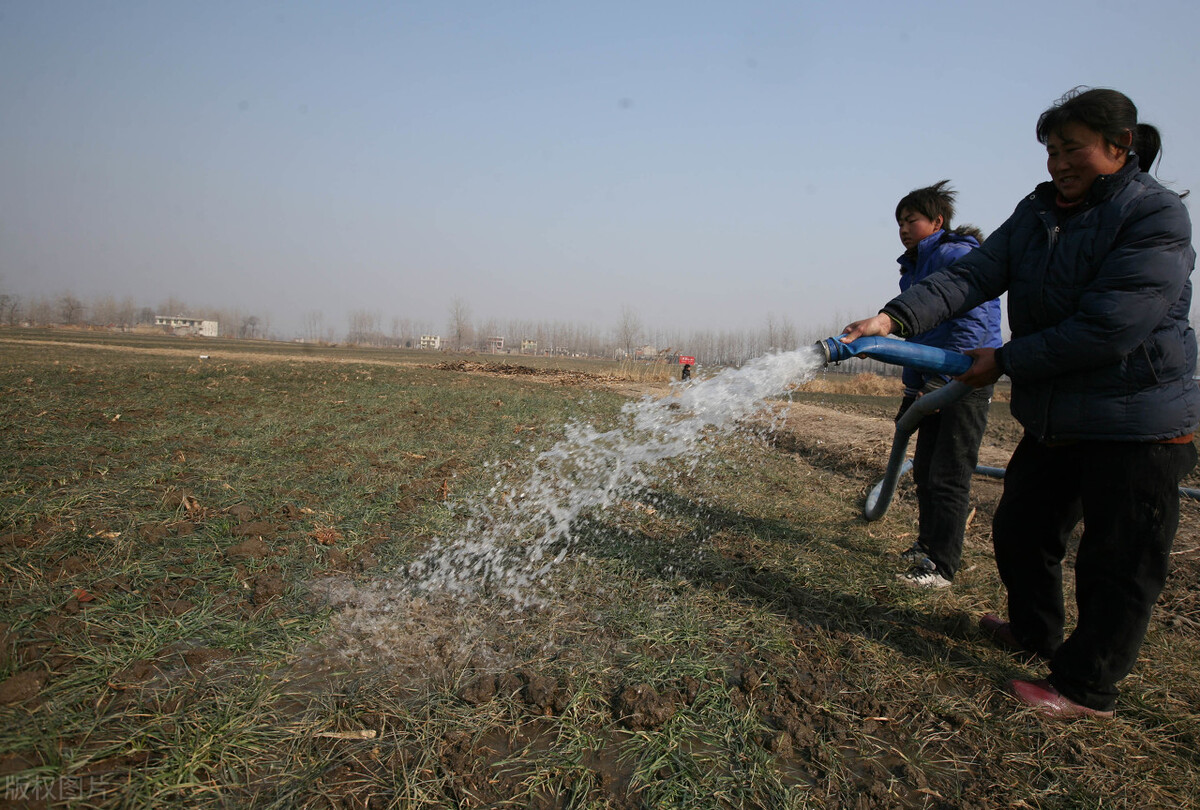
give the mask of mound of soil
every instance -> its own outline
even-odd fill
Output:
[[[562,384],[582,384],[613,381],[614,377],[607,375],[599,375],[586,372],[532,367],[508,363],[487,363],[463,360],[442,362],[429,367],[437,370],[489,374],[510,377],[533,377]]]

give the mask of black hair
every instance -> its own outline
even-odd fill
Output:
[[[1136,105],[1126,96],[1114,89],[1079,87],[1069,90],[1053,105],[1042,113],[1038,119],[1036,131],[1039,142],[1045,144],[1052,135],[1060,134],[1063,127],[1071,123],[1079,123],[1101,134],[1107,143],[1137,155],[1139,169],[1148,172],[1161,151],[1161,135],[1155,126],[1138,122]]]
[[[908,209],[933,221],[939,216],[943,218],[942,229],[951,230],[951,222],[955,213],[955,203],[957,192],[950,187],[948,178],[928,187],[916,189],[905,195],[897,204],[895,214],[896,220],[898,224],[903,210]]]

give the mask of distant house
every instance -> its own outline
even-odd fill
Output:
[[[523,339],[521,343],[521,354],[537,354],[538,348],[538,342],[535,340],[527,339]]]
[[[437,335],[422,335],[420,339],[420,349],[440,350],[441,346],[441,338]]]
[[[503,336],[493,336],[487,338],[485,342],[487,352],[495,354],[504,352],[504,340]]]
[[[192,335],[208,337],[218,337],[218,322],[213,320],[206,320],[181,316],[169,316],[155,315],[155,325],[171,331],[177,335]]]

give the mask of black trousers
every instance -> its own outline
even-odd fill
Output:
[[[1126,442],[1082,442],[1050,447],[1026,435],[1019,444],[1006,470],[1003,493],[993,521],[993,541],[999,574],[1008,591],[1008,610],[1013,632],[1025,646],[1050,657],[1050,682],[1058,691],[1074,701],[1098,710],[1112,710],[1118,694],[1117,683],[1131,672],[1148,628],[1152,610],[1166,580],[1170,551],[1179,521],[1179,483],[1197,462],[1194,445]],[[1075,566],[1078,619],[1074,631],[1063,641],[1065,620],[1061,568],[1070,533],[1081,518],[1084,524]]]
[[[953,580],[961,561],[963,537],[970,508],[971,481],[977,463],[980,443],[986,427],[992,386],[973,390],[952,405],[922,419],[919,424],[913,462],[913,470],[919,509],[919,543],[945,579]]]

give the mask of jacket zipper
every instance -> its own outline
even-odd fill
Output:
[[[1039,289],[1039,306],[1043,308],[1044,315],[1044,283],[1053,259],[1053,253],[1056,247],[1058,239],[1061,233],[1061,224],[1056,224],[1048,230],[1048,245],[1045,265],[1041,277],[1042,284]],[[1052,401],[1054,397],[1054,388],[1051,384],[1046,397],[1042,421],[1043,425],[1043,440],[1050,440],[1054,437],[1051,432],[1050,414],[1052,410]]]

